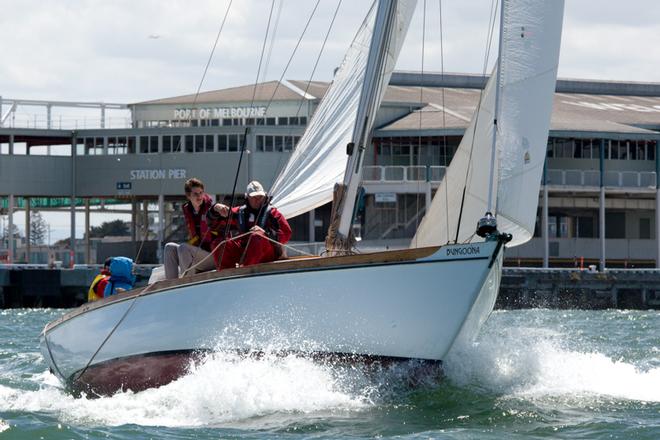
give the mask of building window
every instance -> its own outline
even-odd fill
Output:
[[[227,135],[218,135],[218,151],[228,151],[228,142]]]
[[[164,136],[162,137],[163,149],[163,153],[170,153],[172,150],[172,137],[170,136]]]
[[[642,239],[650,239],[651,237],[651,225],[650,218],[640,218],[639,221],[639,238]]]
[[[590,216],[578,216],[577,218],[576,237],[581,238],[597,238],[595,226],[595,218]]]
[[[235,134],[231,134],[227,136],[229,141],[228,146],[228,151],[233,152],[238,151],[239,147],[239,135]]]
[[[203,152],[205,151],[204,140],[204,135],[195,135],[195,147],[194,151],[197,152]]]
[[[184,139],[185,139],[185,152],[191,153],[194,152],[194,136],[192,135],[186,135]]]
[[[571,235],[569,235],[570,218],[566,216],[560,215],[555,215],[551,216],[548,216],[548,234],[549,238],[567,238]]]
[[[266,117],[266,125],[272,125],[270,126],[276,125],[276,118],[272,117],[268,117],[267,119]]]
[[[172,137],[172,152],[176,153],[178,152],[182,152],[183,150],[182,141],[182,137],[179,135],[177,135]]]
[[[606,239],[621,239],[625,238],[625,212],[607,212],[605,218],[605,231]]]
[[[158,153],[158,136],[150,136],[149,139],[149,152],[152,153]]]
[[[213,152],[214,150],[214,136],[212,135],[205,135],[205,151],[208,152]]]

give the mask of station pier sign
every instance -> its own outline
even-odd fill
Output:
[[[167,180],[186,179],[186,169],[178,168],[171,168],[169,169],[138,169],[130,170],[130,180]]]

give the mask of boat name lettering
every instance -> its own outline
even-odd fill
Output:
[[[152,180],[175,179],[186,179],[186,169],[139,169],[135,170],[130,170],[130,180]]]
[[[182,108],[182,109],[174,109],[174,118],[179,120],[193,118],[191,119],[228,118],[253,117],[264,117],[266,114],[266,106],[254,106],[252,107],[227,107],[213,108],[191,109]]]
[[[451,248],[447,249],[446,252],[447,256],[459,256],[472,255],[476,255],[480,254],[480,248],[475,246],[469,246],[471,247]]]

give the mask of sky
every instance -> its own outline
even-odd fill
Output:
[[[130,103],[196,92],[230,0],[116,0],[112,1],[90,0],[0,0],[0,56],[0,96],[12,99],[26,99]],[[276,29],[268,39],[258,80],[301,79],[330,80],[371,4],[371,0],[320,0],[316,12],[311,16],[317,0],[233,0],[216,49],[201,87],[202,91],[248,84],[256,82],[262,44],[269,16]],[[660,3],[656,0],[628,0],[624,2],[596,0],[566,0],[558,77],[629,81],[660,82]],[[483,73],[491,68],[484,69],[484,58],[492,0],[443,0],[441,4],[443,31],[440,39],[440,9],[438,0],[418,0],[418,6],[397,66],[398,70],[437,71]],[[312,70],[338,4],[338,13],[314,76]],[[288,69],[283,71],[310,15],[310,25]],[[68,235],[68,222],[57,219],[56,224],[66,223],[63,228],[56,227],[54,240]],[[426,27],[421,13],[426,3]],[[422,40],[424,48],[424,61],[422,65]],[[22,219],[15,222],[22,228]]]
[[[98,101],[127,103],[191,93],[197,89],[229,0],[163,1],[141,0],[64,0],[60,1],[0,0],[0,27],[2,34],[0,73],[0,95],[7,98]],[[559,77],[660,82],[660,3],[656,0],[630,0],[623,2],[596,0],[566,0],[564,27],[559,69]],[[211,90],[254,82],[272,0],[234,0],[201,90]],[[444,64],[445,71],[482,73],[491,0],[442,0]],[[267,43],[265,58],[268,62],[259,79],[273,80],[280,77],[293,48],[315,4],[315,0],[275,0],[272,22],[277,24],[274,43]],[[329,80],[370,5],[372,0],[343,0],[314,79]],[[338,0],[321,0],[299,50],[284,79],[308,79]],[[441,70],[438,0],[426,0],[425,71]],[[421,70],[422,0],[418,0],[418,7],[397,69]]]

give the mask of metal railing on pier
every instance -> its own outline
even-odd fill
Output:
[[[363,181],[367,183],[405,183],[429,181],[435,183],[439,183],[445,175],[446,166],[364,166]],[[596,170],[580,170],[570,169],[566,170],[550,169],[547,173],[547,185],[582,187],[600,187],[600,172]],[[656,188],[656,173],[649,171],[606,171],[604,177],[605,187],[622,188]]]

